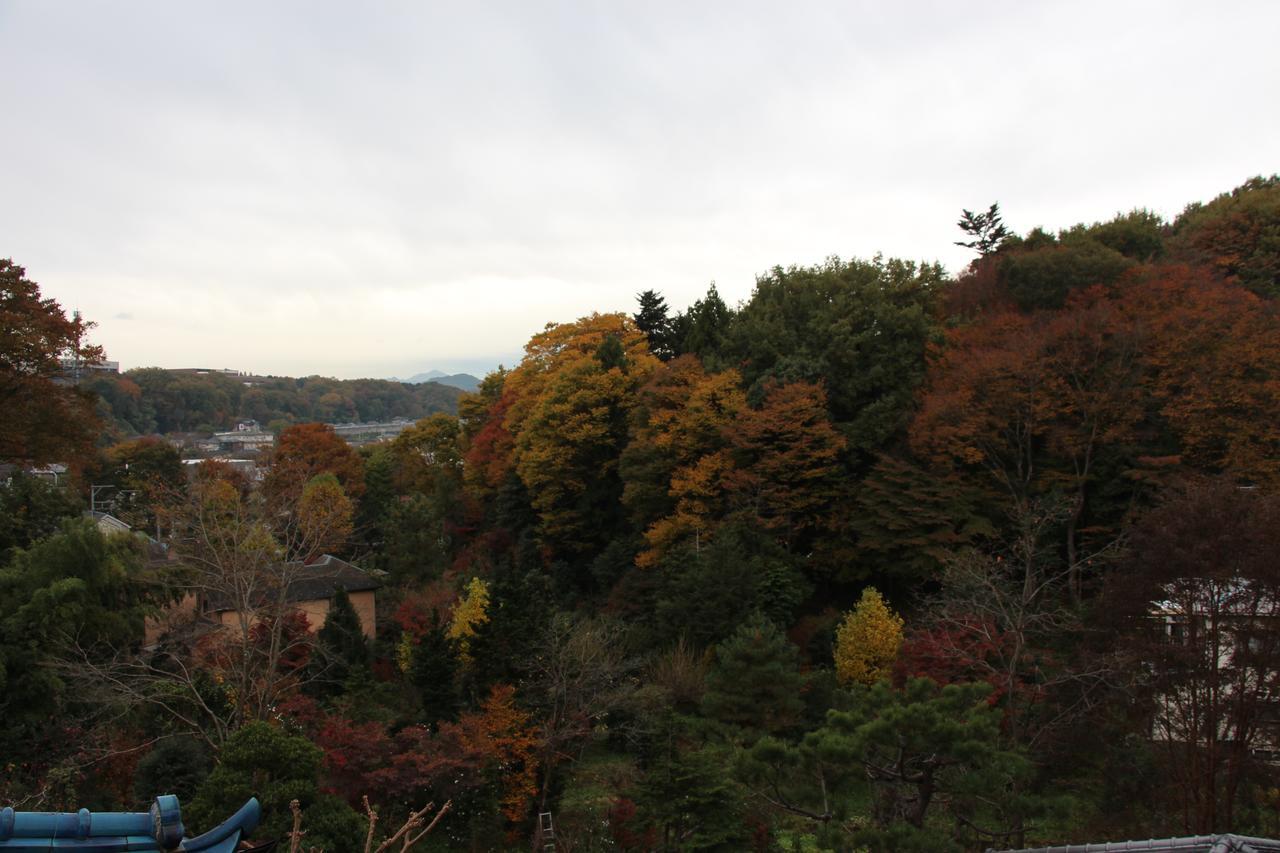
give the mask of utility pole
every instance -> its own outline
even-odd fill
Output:
[[[91,485],[91,512],[96,512],[96,496],[100,490],[116,488],[113,484],[104,484],[100,485]]]

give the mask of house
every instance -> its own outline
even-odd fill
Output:
[[[274,446],[275,436],[271,431],[262,429],[256,421],[250,420],[238,423],[234,430],[214,433],[211,441],[216,443],[219,451],[251,450],[255,451]]]
[[[305,614],[312,630],[319,630],[324,624],[333,598],[339,587],[345,589],[358,616],[365,636],[371,640],[375,638],[376,590],[382,585],[372,575],[349,563],[331,555],[325,555],[308,564],[287,564],[285,573],[289,578],[286,601],[295,608]],[[235,609],[227,602],[211,597],[205,603],[204,612],[226,626],[233,626],[238,618]]]
[[[105,512],[93,510],[83,512],[85,517],[93,520],[101,533],[105,535],[118,534],[127,534],[132,532],[132,527],[125,522]]]

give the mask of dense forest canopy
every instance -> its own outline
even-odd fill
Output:
[[[359,849],[364,795],[384,807],[393,826],[427,801],[452,802],[430,849],[493,850],[532,846],[550,814],[559,850],[954,851],[1214,832],[1279,834],[1276,703],[1280,668],[1280,179],[1256,178],[1167,222],[1143,208],[1059,231],[1016,231],[997,204],[960,217],[961,241],[977,255],[964,271],[880,256],[766,270],[747,301],[729,306],[715,289],[679,312],[656,289],[637,295],[637,308],[550,324],[528,342],[520,363],[488,375],[474,394],[381,382],[196,375],[150,369],[90,379],[106,437],[96,451],[72,435],[44,449],[123,485],[135,525],[168,547],[106,533],[77,517],[87,482],[51,483],[18,473],[0,494],[0,747],[9,763],[0,798],[50,807],[133,805],[169,788],[190,796],[192,821],[203,828],[255,791],[268,811],[264,837],[287,831],[289,799],[300,799],[312,842],[332,852]],[[215,462],[186,477],[169,445],[133,435],[222,428],[243,417],[283,430],[260,486]],[[368,640],[347,591],[335,592],[323,627],[306,622],[286,596],[292,574],[325,553],[378,572],[375,639]],[[141,627],[195,588],[237,598],[236,617],[213,632],[196,616],[144,644]],[[398,417],[421,418],[393,440],[352,450],[321,422]],[[29,421],[6,423],[6,448],[24,448]],[[57,305],[28,299],[23,310],[50,313]]]

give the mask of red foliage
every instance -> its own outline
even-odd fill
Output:
[[[633,851],[648,851],[656,848],[656,829],[652,827],[637,829],[635,825],[637,810],[636,804],[628,798],[620,796],[614,799],[608,813],[610,834],[618,848],[626,853]]]
[[[478,712],[464,714],[457,723],[442,723],[436,733],[426,726],[410,726],[391,735],[381,722],[356,723],[340,715],[318,713],[314,703],[299,701],[290,703],[289,713],[324,751],[325,789],[355,805],[363,794],[384,802],[450,798],[468,790],[491,784],[498,785],[503,814],[512,825],[524,821],[536,791],[538,738],[529,714],[515,705],[515,688],[506,685],[494,687]]]
[[[457,592],[452,584],[438,581],[429,584],[422,590],[408,592],[395,611],[393,618],[403,631],[418,641],[433,625],[433,613],[442,622],[446,622],[457,597]]]
[[[498,488],[513,470],[512,454],[514,447],[514,439],[505,424],[507,413],[515,399],[514,391],[506,390],[498,400],[489,408],[485,422],[471,440],[465,459],[464,470],[467,483],[482,491]]]
[[[389,756],[395,753],[397,747],[381,722],[355,723],[336,714],[320,718],[312,737],[313,741],[324,750],[323,769],[325,790],[345,800],[354,807],[360,805],[361,797],[367,794],[375,798],[386,793],[379,784]]]
[[[999,700],[1000,684],[992,670],[991,663],[994,655],[1004,644],[995,625],[983,622],[976,616],[968,623],[956,622],[949,625],[915,629],[905,638],[894,666],[894,682],[901,686],[910,678],[927,677],[942,685],[952,683],[985,680],[993,685],[992,703]]]
[[[309,423],[289,427],[280,434],[271,465],[263,484],[264,490],[276,500],[296,499],[310,479],[327,472],[336,476],[346,495],[354,500],[364,493],[364,466],[358,454],[326,424]]]

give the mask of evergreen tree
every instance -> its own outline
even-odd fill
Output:
[[[681,331],[680,352],[697,355],[704,363],[713,368],[718,367],[727,344],[730,326],[735,315],[722,299],[713,282],[704,298],[695,302],[680,319],[679,326]]]
[[[458,694],[456,680],[458,661],[456,644],[446,636],[446,626],[440,622],[438,613],[433,610],[431,623],[414,648],[410,677],[419,694],[423,707],[424,721],[431,724],[444,720],[455,720],[458,708]]]
[[[980,256],[985,256],[997,250],[1010,233],[1007,227],[1003,224],[997,203],[993,203],[986,212],[975,213],[966,209],[962,211],[962,217],[957,223],[958,227],[975,239],[967,242],[957,240],[956,245],[977,250]]]
[[[664,298],[654,290],[647,290],[637,295],[639,310],[633,317],[636,325],[648,338],[650,353],[667,362],[676,354],[672,345],[672,324],[668,314],[668,307]]]
[[[734,782],[730,774],[731,760],[722,751],[711,747],[699,747],[689,735],[689,724],[680,717],[668,714],[659,724],[659,741],[637,792],[638,816],[656,837],[657,849],[688,851],[728,851],[745,849],[747,840],[744,819],[744,792]]]
[[[163,739],[144,757],[139,761],[134,776],[134,794],[139,802],[151,802],[157,796],[163,794],[175,794],[183,804],[189,801],[209,774],[213,763],[206,747],[202,742],[191,736],[178,736]]]
[[[353,606],[345,589],[339,586],[330,602],[330,607],[324,624],[317,635],[319,676],[321,683],[329,686],[337,692],[341,692],[341,687],[350,677],[369,667],[369,650],[360,619]]]
[[[0,484],[0,564],[7,563],[16,548],[28,548],[37,541],[56,532],[64,520],[78,515],[83,508],[83,501],[71,490],[36,477],[28,476],[19,471],[14,473],[7,487]]]
[[[290,801],[297,799],[303,810],[307,845],[326,850],[345,851],[362,849],[364,836],[363,820],[351,808],[333,795],[321,793],[318,780],[323,756],[322,750],[302,736],[288,734],[282,729],[262,721],[254,721],[243,727],[228,739],[219,756],[219,763],[201,786],[196,796],[182,811],[192,830],[207,831],[236,810],[251,796],[257,797],[263,809],[262,822],[256,832],[261,838],[280,838],[289,830],[291,824]]]
[[[521,676],[521,663],[527,654],[531,640],[542,632],[554,607],[549,578],[538,564],[536,553],[525,554],[518,562],[503,560],[494,570],[489,588],[488,619],[477,627],[469,642],[472,663],[467,674],[472,681],[473,693],[498,682],[513,682]]]
[[[406,501],[393,503],[380,524],[385,543],[376,556],[378,567],[388,572],[396,583],[421,582],[437,579],[448,563],[449,552],[445,521],[438,502],[427,495],[415,493]]]
[[[758,734],[779,732],[795,724],[804,710],[800,694],[802,678],[798,668],[798,651],[772,622],[761,616],[756,616],[737,630],[734,635],[716,647],[716,665],[708,675],[706,693],[703,700],[703,712],[709,716]]]
[[[657,627],[664,636],[682,636],[699,646],[706,646],[726,639],[756,611],[782,624],[788,624],[812,588],[795,565],[795,560],[766,535],[747,523],[729,522],[719,529],[709,542],[685,542],[668,552],[659,566],[658,588],[654,611]]]

